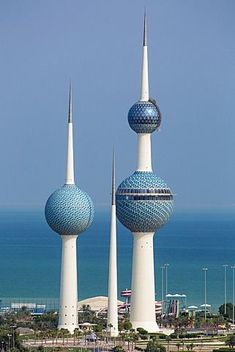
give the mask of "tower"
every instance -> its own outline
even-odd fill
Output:
[[[155,332],[159,330],[156,323],[155,312],[155,288],[154,265],[153,238],[155,232],[163,225],[167,222],[172,211],[173,201],[172,193],[164,181],[153,173],[152,169],[151,154],[151,134],[160,126],[161,120],[161,116],[160,111],[155,101],[149,98],[148,69],[147,25],[145,14],[144,18],[143,51],[141,90],[140,99],[130,109],[128,115],[128,121],[131,128],[137,133],[138,145],[137,170],[120,184],[116,193],[117,215],[120,222],[132,232],[133,236],[132,279],[131,287],[132,291],[130,313],[130,320],[134,329],[141,327],[145,329],[149,332]]]
[[[94,208],[91,198],[77,187],[74,182],[74,169],[73,146],[73,133],[72,110],[72,94],[70,85],[69,100],[68,128],[67,163],[65,184],[51,195],[47,201],[45,208],[45,215],[48,225],[61,236],[62,244],[61,270],[60,293],[60,298],[59,319],[58,328],[68,329],[72,334],[78,326],[77,295],[77,266],[76,243],[77,236],[88,228],[92,224],[94,213]]]
[[[117,262],[116,229],[116,212],[115,189],[115,160],[113,155],[112,178],[112,194],[111,217],[110,240],[109,265],[108,291],[108,301],[107,324],[107,330],[110,334],[110,336],[114,337],[118,336],[118,320],[117,297]]]

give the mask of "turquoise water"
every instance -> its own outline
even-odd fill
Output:
[[[157,298],[161,300],[161,273],[160,266],[166,263],[170,264],[168,271],[168,293],[185,293],[188,297],[188,303],[199,305],[204,303],[204,278],[203,267],[208,267],[208,303],[212,304],[214,311],[224,300],[224,271],[223,264],[235,265],[235,211],[216,210],[218,211],[198,211],[176,212],[169,223],[155,235],[155,255]],[[59,291],[60,263],[60,254],[61,248],[60,237],[51,231],[45,222],[43,211],[26,210],[0,210],[0,299],[4,297],[42,297],[57,298]],[[109,230],[109,210],[98,210],[93,224],[89,230],[78,238],[78,262],[79,298],[83,299],[91,296],[107,294],[107,277]],[[132,238],[129,232],[118,224],[118,283],[119,291],[130,286]],[[232,301],[232,272],[228,267],[227,278],[228,284],[227,288],[228,296],[227,301]]]

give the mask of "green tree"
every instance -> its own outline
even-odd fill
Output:
[[[228,337],[227,338],[225,343],[227,344],[225,345],[229,345],[228,346],[233,348],[235,345],[235,335],[233,335],[235,334],[231,335]]]
[[[166,336],[167,346],[167,351],[169,352],[169,349],[171,338],[170,336]]]
[[[163,345],[159,344],[160,343],[156,340],[154,339],[150,341],[149,341],[145,350],[147,352],[166,352],[166,348]]]
[[[56,328],[58,324],[58,316],[56,313],[52,312],[48,312],[48,313],[43,314],[40,316],[34,317],[33,324],[32,328],[41,330],[46,329],[56,329]]]
[[[148,333],[148,331],[143,328],[139,327],[140,328],[137,328],[138,333],[143,335],[147,335]]]
[[[141,328],[137,328],[137,329],[140,339],[145,340],[149,339],[148,338],[148,331],[140,327]]]
[[[63,340],[63,344],[64,346],[65,337],[68,337],[69,333],[68,329],[61,328],[60,331],[60,336],[61,336]]]
[[[127,320],[123,322],[123,328],[124,330],[129,331],[132,329],[132,325],[130,321]]]
[[[78,337],[82,335],[82,331],[78,328],[75,328],[74,333],[74,345],[76,345],[76,340],[78,340]]]
[[[190,343],[190,350],[192,351],[195,345],[193,344],[195,343]]]
[[[179,351],[181,345],[182,344],[178,342],[177,344],[176,342],[177,351]]]
[[[122,346],[118,345],[112,348],[112,352],[125,352],[124,348]]]
[[[79,321],[83,322],[96,323],[96,314],[95,312],[91,310],[90,305],[87,305],[83,304],[79,312]]]
[[[222,304],[219,308],[219,313],[225,317],[230,318],[228,319],[232,319],[233,313],[233,304],[231,303],[226,303],[226,315],[225,312],[225,304]]]
[[[38,346],[37,350],[40,352],[44,352],[44,348],[41,344],[41,346]]]

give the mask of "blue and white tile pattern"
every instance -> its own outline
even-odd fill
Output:
[[[75,185],[65,185],[57,190],[51,195],[47,201],[45,208],[45,215],[48,225],[56,232],[61,235],[76,235],[81,233],[87,229],[91,224],[93,220],[94,214],[94,208],[93,203],[91,199],[86,193],[82,191]]]
[[[128,121],[131,128],[132,129],[137,133],[151,133],[155,131],[160,125],[161,121],[161,117],[159,111],[155,105],[152,102],[148,101],[139,101],[133,105],[130,109],[128,115]]]
[[[117,216],[120,222],[132,232],[154,232],[167,222],[172,212],[173,206],[173,197],[169,188],[162,179],[151,172],[145,172],[137,171],[122,182],[117,190],[116,195]],[[160,195],[159,199],[155,196],[156,194]]]

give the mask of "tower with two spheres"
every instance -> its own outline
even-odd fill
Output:
[[[151,134],[160,127],[161,119],[161,114],[159,109],[154,100],[150,99],[149,93],[148,72],[147,22],[145,14],[144,21],[143,48],[142,78],[140,99],[130,109],[128,115],[128,121],[132,130],[137,133],[138,145],[137,170],[120,184],[116,192],[116,196],[117,216],[120,222],[132,232],[133,236],[132,279],[131,287],[132,293],[131,297],[130,320],[134,329],[141,327],[150,332],[157,332],[159,329],[156,322],[155,311],[155,286],[154,263],[153,236],[155,232],[168,221],[172,211],[173,201],[172,193],[166,183],[152,171],[151,152]]]

